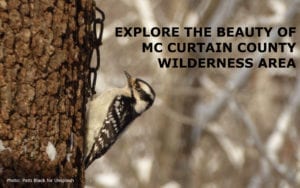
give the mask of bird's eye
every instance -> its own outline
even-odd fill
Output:
[[[141,89],[139,84],[135,84],[135,87],[139,92]]]

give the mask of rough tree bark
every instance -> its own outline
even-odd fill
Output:
[[[66,187],[66,184],[70,184],[75,187],[83,187],[84,180],[82,164],[83,146],[85,99],[85,87],[87,83],[88,66],[85,62],[87,58],[86,32],[89,27],[88,19],[92,11],[92,0],[75,0],[71,1],[49,0],[0,0],[0,187],[10,187],[28,185],[24,182],[27,177],[29,182],[35,179],[46,181],[68,180],[72,183],[40,183],[36,186],[51,186]]]

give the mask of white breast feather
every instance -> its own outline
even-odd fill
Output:
[[[147,102],[140,100],[138,100],[134,107],[136,112],[140,114],[145,110],[148,104]]]

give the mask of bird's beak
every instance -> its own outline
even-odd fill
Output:
[[[128,85],[131,89],[133,82],[132,76],[128,73],[128,72],[124,71],[124,73],[127,78]]]

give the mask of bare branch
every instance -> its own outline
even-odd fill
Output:
[[[300,106],[300,77],[299,75],[297,81],[296,85],[295,90],[290,97],[288,104],[285,107],[279,117],[277,121],[276,126],[274,130],[268,139],[266,145],[267,153],[270,158],[275,161],[277,161],[277,154],[280,148],[282,147],[284,140],[285,135],[290,125],[290,122],[293,116]]]
[[[225,152],[227,156],[227,157],[233,166],[238,169],[241,169],[244,164],[245,160],[245,155],[244,148],[239,145],[238,144],[231,141],[226,134],[224,130],[219,126],[214,124],[208,127],[208,131],[212,133],[215,137],[216,139],[219,143],[222,148]]]
[[[254,123],[250,117],[242,107],[231,97],[230,97],[228,102],[231,110],[238,118],[242,120],[243,124],[247,129],[248,130],[250,135],[253,140],[256,147],[261,155],[272,167],[279,175],[290,183],[290,184],[295,185],[296,183],[296,179],[295,175],[291,173],[292,171],[282,164],[274,160],[268,155],[262,140],[261,139],[256,128],[257,127]],[[210,80],[206,78],[204,83],[204,86],[208,86],[212,90],[214,91],[219,90],[215,84]],[[221,140],[224,140],[224,136],[223,136],[219,134],[217,135],[222,136]],[[295,90],[300,91],[299,83],[298,85],[298,89]],[[299,99],[300,97],[300,92],[299,94]],[[211,130],[210,128],[207,129]],[[224,151],[228,151],[228,148],[227,150]],[[225,142],[228,143],[228,141]],[[292,100],[295,101],[297,100]]]

